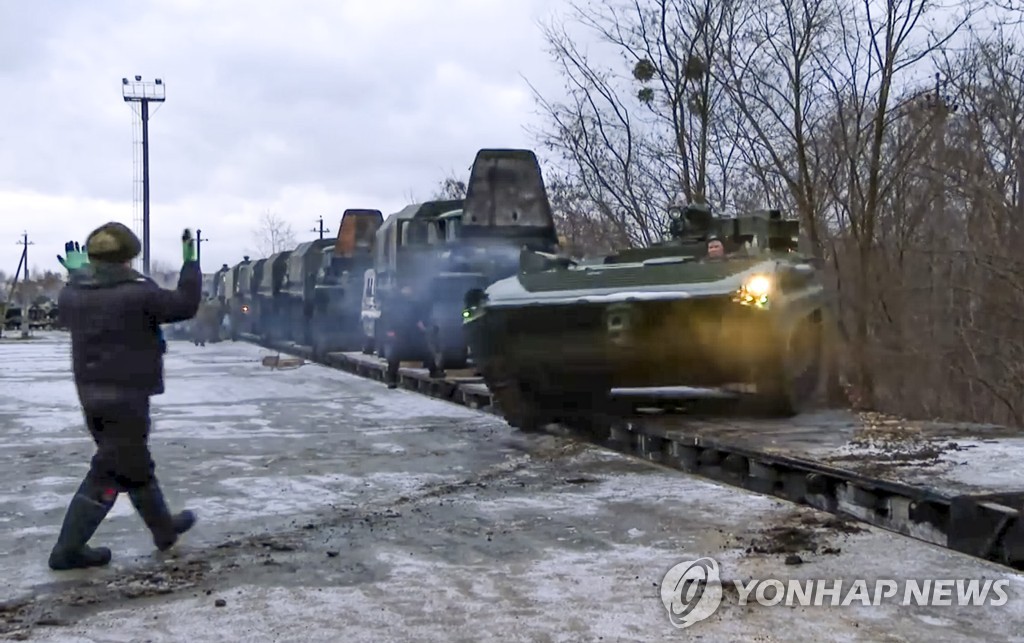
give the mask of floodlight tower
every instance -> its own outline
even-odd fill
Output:
[[[122,91],[124,101],[128,103],[138,103],[140,107],[140,116],[142,132],[142,190],[143,212],[142,216],[143,274],[149,276],[150,270],[149,181],[148,128],[150,103],[163,103],[165,99],[165,88],[162,79],[158,78],[153,82],[143,82],[141,75],[135,75],[133,82],[126,78],[122,78]]]

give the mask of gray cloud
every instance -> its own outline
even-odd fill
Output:
[[[287,218],[302,236],[310,235],[316,217],[323,215],[333,230],[343,208],[356,206],[398,210],[410,192],[423,199],[449,169],[464,173],[478,147],[531,145],[522,127],[532,121],[533,105],[520,73],[542,84],[553,79],[534,20],[558,7],[549,0],[386,0],[207,3],[191,0],[139,3],[117,0],[94,3],[0,0],[0,96],[16,98],[0,102],[0,269],[12,271],[17,261],[16,236],[25,228],[37,243],[32,249],[40,267],[49,267],[65,236],[82,236],[105,220],[132,221],[132,111],[120,99],[120,78],[137,73],[166,80],[168,100],[150,119],[154,256],[176,261],[175,242],[182,226],[202,227],[212,241],[203,249],[206,268],[239,259],[229,239],[246,244],[260,212],[271,208]]]

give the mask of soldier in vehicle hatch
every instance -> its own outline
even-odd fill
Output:
[[[408,354],[410,345],[416,345],[424,340],[426,347],[425,364],[433,378],[444,377],[441,369],[438,332],[431,319],[432,302],[414,295],[412,288],[405,286],[401,290],[392,314],[388,315],[386,334],[385,354],[387,359],[387,368],[385,380],[390,389],[398,388],[398,373],[402,354]]]
[[[725,248],[722,240],[715,236],[710,236],[707,241],[707,257],[710,259],[720,259],[725,257]]]

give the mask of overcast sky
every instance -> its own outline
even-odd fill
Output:
[[[69,237],[83,240],[91,229],[111,219],[133,226],[133,111],[122,99],[121,77],[163,78],[168,99],[150,118],[151,238],[154,259],[180,265],[180,232],[186,226],[204,230],[203,265],[206,272],[239,261],[262,212],[270,210],[289,220],[302,241],[309,238],[320,214],[333,232],[346,207],[374,207],[390,214],[415,198],[424,200],[451,169],[464,176],[478,148],[533,146],[523,127],[536,119],[532,94],[520,74],[545,90],[557,91],[560,84],[546,55],[536,21],[559,9],[560,0],[167,0],[140,2],[125,0],[0,0],[0,269],[11,274],[17,265],[21,232],[30,234],[30,266],[58,268],[55,256]]]

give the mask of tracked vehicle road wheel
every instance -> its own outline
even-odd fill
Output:
[[[791,333],[777,360],[762,371],[756,381],[755,408],[760,413],[775,417],[792,417],[806,410],[815,402],[822,383],[824,360],[824,340],[822,323],[816,315],[801,322]]]
[[[485,384],[491,392],[502,416],[510,426],[524,432],[539,432],[554,419],[548,418],[544,412],[540,389],[536,384],[518,380],[502,359],[493,359],[481,372]]]
[[[551,378],[552,388],[557,387],[559,391],[551,396],[558,402],[556,421],[560,422],[598,442],[602,442],[610,438],[612,413],[610,392],[611,388],[605,379],[595,374],[575,376],[560,375],[556,378]]]
[[[544,412],[543,405],[537,394],[524,384],[511,383],[501,386],[497,386],[492,390],[503,417],[509,425],[525,433],[533,433],[542,432],[546,425],[550,424],[554,420],[551,416]]]

